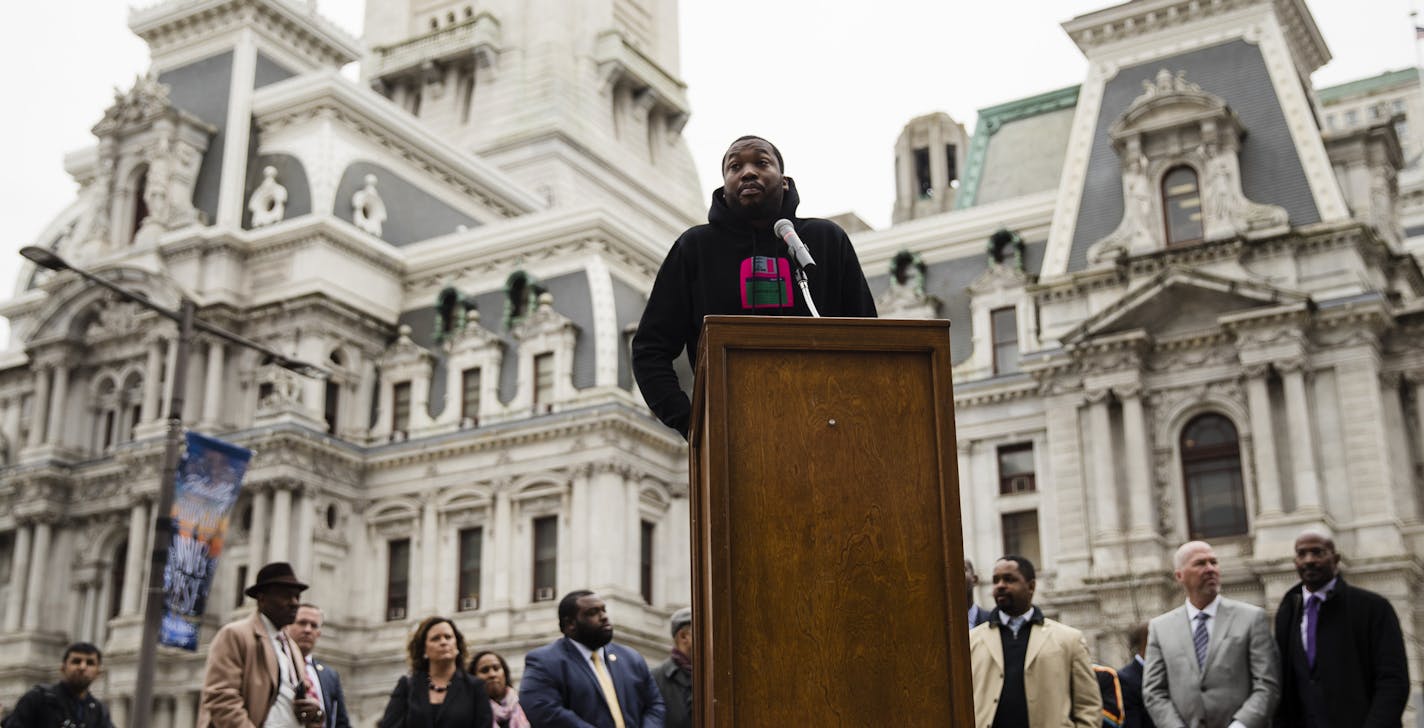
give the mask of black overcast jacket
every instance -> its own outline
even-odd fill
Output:
[[[785,242],[776,237],[770,226],[754,227],[730,209],[720,188],[713,193],[707,224],[692,227],[683,233],[673,245],[659,271],[632,343],[633,371],[646,402],[660,421],[687,436],[691,405],[680,386],[672,364],[685,350],[694,371],[697,346],[704,316],[746,314],[810,316],[800,290],[792,284],[791,305],[750,309],[742,307],[743,262],[755,256],[791,259]],[[817,265],[808,272],[808,283],[819,313],[826,317],[876,317],[875,304],[847,234],[831,220],[794,217],[800,199],[793,180],[788,177],[779,217],[790,219]]]

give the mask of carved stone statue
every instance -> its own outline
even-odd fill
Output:
[[[371,173],[364,177],[364,187],[353,194],[352,200],[353,212],[353,223],[361,229],[380,238],[387,215],[386,206],[376,190],[377,177]]]
[[[248,208],[251,214],[251,228],[258,228],[279,222],[284,218],[285,206],[288,196],[286,188],[276,181],[277,170],[270,165],[263,168],[264,179],[254,191],[248,203]]]

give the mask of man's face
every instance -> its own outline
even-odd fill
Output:
[[[596,595],[588,595],[578,598],[576,603],[578,608],[574,622],[564,627],[566,635],[592,649],[603,647],[611,641],[613,634],[613,627],[607,614],[605,602]]]
[[[722,163],[724,179],[723,194],[730,208],[746,219],[762,221],[770,220],[778,215],[787,185],[774,152],[768,143],[759,139],[749,139],[736,142],[725,153]]]
[[[999,609],[1011,616],[1018,616],[1030,610],[1035,587],[1035,581],[1025,579],[1016,561],[1001,560],[995,563],[992,579],[994,600]]]
[[[1294,551],[1294,565],[1304,586],[1312,592],[1318,591],[1334,578],[1338,570],[1339,556],[1331,540],[1317,534],[1304,534],[1295,540]]]
[[[322,611],[311,607],[299,607],[295,620],[285,628],[292,641],[297,644],[304,657],[312,652],[317,641],[321,634],[323,620]]]
[[[1211,603],[1220,592],[1220,572],[1218,559],[1212,548],[1204,543],[1197,543],[1186,551],[1182,568],[1174,571],[1174,576],[1183,587],[1189,600],[1199,609]]]
[[[76,694],[83,695],[101,672],[100,655],[90,653],[70,652],[63,660],[61,668],[61,679]]]
[[[690,624],[680,628],[674,638],[674,646],[689,658],[693,658],[693,631]]]
[[[267,587],[258,593],[256,598],[259,611],[271,621],[276,628],[280,629],[294,622],[296,618],[300,604],[301,589],[295,586],[276,585]]]

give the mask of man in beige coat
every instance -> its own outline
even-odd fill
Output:
[[[209,648],[197,724],[198,728],[319,728],[325,717],[320,703],[306,692],[304,670],[298,670],[300,653],[282,631],[297,616],[301,592],[308,587],[297,579],[290,564],[278,562],[265,565],[258,572],[256,582],[244,592],[257,600],[257,612],[250,617],[227,624],[218,632]]]
[[[973,677],[976,728],[1046,728],[1071,725],[1080,728],[1099,728],[1101,717],[1101,696],[1082,632],[1044,617],[1031,603],[1035,587],[1035,568],[1025,557],[1009,555],[995,562],[993,573],[993,593],[996,605],[988,620],[970,631],[971,668]]]

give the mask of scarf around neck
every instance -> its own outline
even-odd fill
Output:
[[[509,688],[501,701],[490,699],[491,705],[496,727],[504,728],[530,728],[530,723],[519,704],[517,693],[514,688]]]

